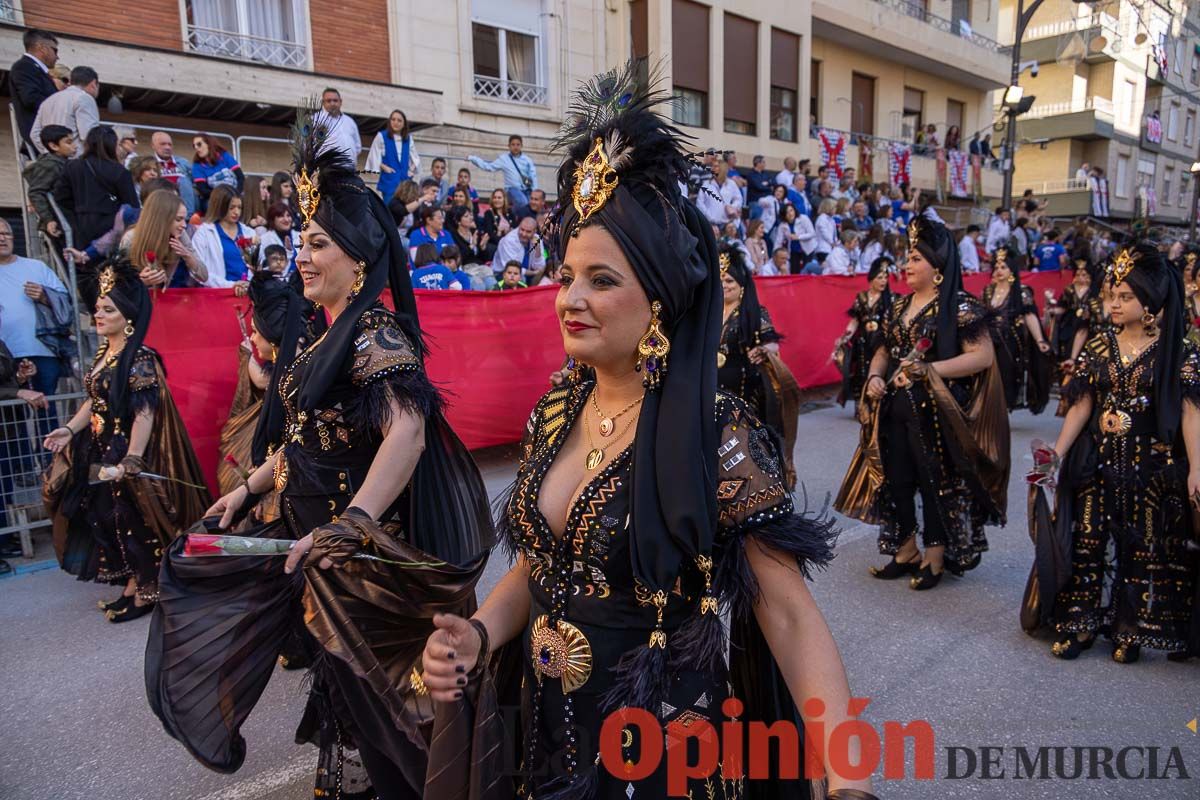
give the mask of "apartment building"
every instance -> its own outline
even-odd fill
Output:
[[[1022,61],[1038,61],[1038,77],[1023,71],[1020,81],[1026,93],[1037,97],[1031,110],[1018,119],[1014,183],[1017,195],[1027,187],[1050,200],[1050,212],[1064,217],[1092,213],[1094,199],[1087,182],[1075,176],[1083,163],[1105,170],[1109,216],[1116,221],[1145,217],[1158,224],[1186,225],[1194,193],[1191,165],[1197,160],[1198,139],[1197,118],[1200,113],[1200,6],[1176,1],[1158,4],[1123,1],[1083,6],[1061,0],[1047,0],[1034,16],[1022,44]],[[1002,17],[1009,31],[1013,30],[1014,1],[1004,0]]]

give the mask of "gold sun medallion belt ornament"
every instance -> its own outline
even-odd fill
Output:
[[[535,620],[531,629],[530,644],[531,662],[540,683],[543,678],[561,679],[563,693],[567,694],[583,686],[591,675],[593,663],[592,649],[588,640],[579,628],[561,619],[552,626],[548,615],[543,614]]]
[[[1109,408],[1103,412],[1100,418],[1100,425],[1102,432],[1108,435],[1123,436],[1129,432],[1132,426],[1132,418],[1128,412],[1118,409]]]

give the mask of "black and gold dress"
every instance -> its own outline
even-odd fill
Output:
[[[218,449],[219,459],[217,467],[218,490],[221,495],[231,492],[243,482],[242,473],[253,471],[252,444],[256,426],[262,407],[265,390],[257,387],[250,378],[249,363],[253,355],[244,349],[239,348],[239,366],[238,379],[228,417],[221,430]],[[268,374],[274,366],[270,361],[263,365]]]
[[[858,322],[854,333],[841,349],[841,367],[843,378],[837,402],[844,406],[847,401],[858,402],[862,394],[872,358],[882,340],[884,323],[893,298],[890,291],[884,291],[872,304],[868,291],[858,292],[853,304],[846,314]]]
[[[749,360],[748,351],[756,347],[781,341],[781,336],[776,332],[766,307],[761,305],[760,326],[754,342],[743,342],[740,323],[741,307],[735,309],[723,323],[717,359],[718,367],[717,380],[721,389],[743,399],[756,416],[762,417],[767,406],[766,389],[761,368]]]
[[[537,506],[542,483],[586,405],[593,383],[585,382],[552,390],[541,399],[529,420],[516,481],[502,521],[506,541],[529,564],[530,618],[522,638],[524,739],[519,753],[526,797],[547,797],[566,780],[585,773],[596,798],[619,800],[666,797],[665,764],[645,780],[630,782],[598,765],[597,744],[605,715],[630,702],[614,668],[655,629],[656,609],[649,591],[635,579],[630,553],[639,532],[630,528],[632,444],[590,480],[571,507],[564,532],[553,532]],[[650,710],[662,724],[703,720],[719,725],[722,701],[731,694],[746,702],[746,719],[756,719],[761,709],[783,698],[782,718],[794,719],[794,709],[752,615],[753,581],[743,548],[751,537],[796,559],[803,572],[830,560],[833,534],[827,524],[794,511],[775,435],[756,420],[742,400],[721,392],[717,399],[715,424],[720,430],[718,502],[719,522],[713,560],[707,573],[697,563],[686,569],[668,598],[662,617],[669,655],[666,696]],[[727,665],[723,648],[713,652],[698,646],[695,624],[700,604],[714,595],[732,608],[733,663]],[[695,797],[741,798],[744,782],[721,779],[720,771],[708,780],[692,780],[687,787]],[[643,747],[641,730],[631,725],[632,735],[622,739],[622,757],[637,762]],[[797,781],[792,796],[801,796],[804,787]]]
[[[1077,331],[1088,326],[1093,309],[1091,301],[1096,298],[1090,290],[1081,297],[1073,284],[1063,289],[1056,302],[1057,307],[1062,311],[1055,319],[1051,344],[1056,357],[1060,362],[1072,360],[1074,343]]]
[[[114,417],[108,404],[112,382],[123,378],[117,374],[120,353],[108,355],[108,341],[102,341],[92,369],[84,377],[84,388],[91,405],[91,426],[75,436],[70,446],[71,477],[58,508],[55,542],[62,567],[82,580],[122,585],[135,578],[137,598],[146,604],[158,601],[158,574],[164,546],[201,517],[211,500],[204,486],[203,475],[167,386],[158,353],[142,345],[133,359],[128,377],[127,420],[147,411],[153,415],[152,431],[143,457],[146,472],[176,479],[167,481],[130,477],[117,481],[94,482],[99,466],[116,466],[128,455],[130,427]]]
[[[975,566],[988,547],[984,525],[1005,523],[1008,474],[1008,426],[997,371],[992,367],[966,378],[942,379],[930,368],[926,377],[900,389],[889,381],[887,391],[864,429],[863,440],[853,458],[834,507],[849,516],[880,525],[879,552],[895,556],[902,544],[920,530],[925,547],[944,546],[946,567],[956,572]],[[937,353],[938,298],[933,299],[906,324],[903,318],[912,301],[912,294],[896,299],[884,325],[883,346],[887,348],[893,368],[924,344],[927,353]],[[963,342],[976,342],[991,335],[992,318],[975,297],[961,291],[957,297],[957,336],[959,353]],[[918,525],[915,497],[920,492],[924,525]]]
[[[1115,332],[1108,331],[1090,340],[1080,355],[1065,393],[1069,406],[1089,396],[1094,404],[1091,419],[1070,450],[1059,491],[1068,491],[1073,500],[1066,509],[1060,499],[1060,513],[1071,512],[1070,579],[1056,598],[1056,626],[1060,633],[1094,633],[1107,625],[1114,643],[1174,651],[1186,649],[1193,611],[1197,558],[1188,548],[1193,522],[1187,491],[1188,460],[1182,442],[1158,441],[1154,378],[1159,339],[1133,358],[1120,356]],[[1184,402],[1200,406],[1200,350],[1187,343],[1179,378]]]
[[[1051,367],[1048,356],[1041,353],[1025,322],[1028,314],[1039,315],[1032,290],[1029,286],[1018,285],[1008,291],[1019,291],[1019,296],[1006,298],[1000,306],[995,305],[996,284],[987,284],[982,293],[982,302],[986,309],[993,309],[998,316],[993,331],[993,341],[1008,411],[1025,407],[1035,414],[1040,414],[1048,402]]]

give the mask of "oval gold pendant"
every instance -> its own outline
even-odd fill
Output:
[[[611,435],[615,427],[612,419],[604,416],[599,423],[599,433],[604,437]]]
[[[722,368],[725,366],[727,359],[725,352],[717,352],[717,364],[718,368]]]
[[[604,451],[598,448],[594,448],[587,453],[586,462],[586,466],[588,470],[595,470],[603,460],[604,456]]]

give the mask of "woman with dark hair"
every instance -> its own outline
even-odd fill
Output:
[[[640,780],[626,778],[625,765],[662,751],[662,724],[718,723],[732,684],[739,719],[799,722],[799,700],[817,698],[837,719],[824,719],[828,731],[845,719],[849,691],[837,651],[803,577],[831,556],[829,523],[796,512],[785,486],[785,469],[776,436],[739,399],[717,389],[722,293],[718,254],[710,224],[679,190],[689,167],[678,132],[650,110],[664,99],[636,84],[636,66],[589,82],[571,105],[575,115],[558,145],[570,153],[559,174],[556,246],[564,258],[556,307],[564,343],[576,376],[541,399],[529,420],[516,481],[501,524],[516,561],[472,618],[439,614],[423,655],[423,682],[450,715],[477,719],[477,729],[445,743],[446,757],[432,764],[447,783],[489,786],[512,777],[488,753],[504,744],[497,706],[518,703],[524,708],[516,779],[529,797],[613,800],[667,797],[665,761]],[[653,726],[631,725],[615,760],[599,756],[600,731],[606,715],[621,708],[651,716]],[[780,796],[807,797],[808,781],[772,775],[747,787],[769,787]],[[871,783],[829,775],[829,798],[865,797]],[[711,775],[686,779],[686,791],[710,797],[722,778]],[[732,665],[726,663],[721,600],[731,606]],[[458,796],[440,785],[427,788],[427,797]],[[515,675],[507,671],[507,654],[524,662]]]
[[[782,336],[776,332],[766,307],[760,305],[755,284],[742,248],[734,242],[718,244],[723,297],[722,328],[716,357],[718,388],[744,400],[751,413],[768,425],[783,444],[783,458],[788,467],[787,486],[792,487],[796,479],[792,461],[799,410],[799,388],[791,372],[779,356],[779,346]]]
[[[1063,289],[1050,308],[1052,323],[1051,339],[1053,352],[1061,368],[1068,371],[1078,353],[1074,346],[1077,334],[1088,329],[1092,298],[1098,298],[1103,278],[1102,274],[1093,275],[1093,270],[1085,260],[1077,260],[1075,266],[1072,283]]]
[[[1053,622],[1059,635],[1051,650],[1058,658],[1073,659],[1093,645],[1097,633],[1106,628],[1115,662],[1128,663],[1138,660],[1142,646],[1181,653],[1197,646],[1194,600],[1197,557],[1189,548],[1200,492],[1200,353],[1183,335],[1183,292],[1179,276],[1153,244],[1141,243],[1119,250],[1108,273],[1113,328],[1088,341],[1064,390],[1068,408],[1054,450],[1052,464],[1060,463],[1053,530],[1054,546],[1039,549],[1038,572],[1055,578],[1046,585],[1043,618]],[[1066,565],[1049,564],[1043,553],[1070,554]]]
[[[283,171],[278,171],[272,176],[270,188],[270,204],[274,205],[281,202],[285,203],[295,211],[294,185],[290,173]],[[298,216],[293,212],[294,217]]]
[[[478,232],[475,216],[469,207],[457,207],[450,211],[447,223],[447,227],[454,243],[458,247],[460,254],[460,262],[462,266],[484,263],[489,241],[487,234]]]
[[[488,235],[490,242],[490,249],[493,254],[498,241],[518,224],[514,212],[509,206],[507,194],[503,189],[498,188],[492,191],[490,198],[490,206],[479,221],[478,226],[480,232]]]
[[[837,340],[831,357],[840,368],[843,376],[841,389],[837,398],[839,405],[844,406],[847,400],[852,400],[857,408],[866,381],[872,358],[882,342],[883,330],[892,306],[893,298],[889,285],[890,274],[895,265],[889,257],[881,254],[871,265],[868,275],[868,289],[857,294],[854,303],[847,312],[850,319],[843,334]]]
[[[386,128],[377,133],[369,150],[364,167],[365,171],[381,173],[376,187],[385,203],[390,201],[401,182],[414,179],[420,175],[420,158],[413,141],[406,115],[398,108],[390,113]]]
[[[1040,414],[1048,402],[1052,367],[1050,356],[1051,348],[1042,329],[1032,289],[1021,284],[1018,257],[1002,245],[993,252],[992,280],[982,291],[982,303],[998,315],[998,320],[992,331],[994,349],[1008,409],[1028,408],[1033,414]]]
[[[203,475],[172,398],[158,353],[143,344],[152,311],[149,293],[133,267],[124,261],[107,263],[98,271],[94,312],[100,346],[84,382],[87,398],[72,419],[46,436],[44,447],[57,455],[45,493],[55,522],[55,548],[62,568],[79,579],[124,586],[121,596],[100,605],[110,622],[126,622],[148,614],[158,599],[158,575],[163,547],[201,517],[211,499],[203,481]],[[138,477],[143,471],[155,478]]]
[[[268,180],[260,176],[252,176],[247,179],[243,196],[243,210],[242,217],[246,225],[258,233],[260,229],[265,229],[267,212],[270,202],[270,184]]]
[[[427,206],[421,210],[420,226],[413,229],[409,237],[410,257],[415,258],[417,248],[423,244],[432,244],[439,255],[443,247],[455,243],[449,231],[445,230],[446,213],[442,208],[434,206]]]
[[[82,158],[68,160],[55,186],[54,197],[72,225],[73,239],[81,248],[108,233],[119,210],[124,205],[136,210],[140,204],[132,177],[118,160],[116,153],[117,139],[114,129],[106,125],[97,125],[90,130],[85,139]],[[85,283],[94,288],[96,281],[92,266],[79,271],[77,282],[82,290]],[[94,304],[96,298],[85,295],[81,297],[89,307]]]
[[[244,174],[236,159],[221,146],[214,137],[206,133],[198,133],[193,138],[194,156],[192,170],[192,176],[198,200],[198,211],[206,212],[211,194],[218,186],[229,186],[237,196],[242,194],[245,180]]]
[[[300,248],[300,235],[295,229],[291,209],[285,201],[271,204],[266,213],[266,232],[261,236],[258,249],[258,267],[262,267],[265,261],[266,249],[273,244],[284,248],[287,257],[288,267],[281,277],[288,277],[294,268],[296,255]]]
[[[947,130],[945,138],[945,148],[948,150],[959,150],[961,147],[961,135],[959,125],[951,125]]]
[[[434,710],[419,678],[421,648],[437,611],[467,613],[474,607],[474,588],[494,538],[484,485],[472,458],[444,420],[441,395],[424,372],[425,348],[407,268],[407,253],[382,199],[365,185],[342,149],[323,148],[325,129],[306,108],[293,130],[298,205],[305,221],[297,264],[306,297],[326,309],[333,322],[319,339],[272,373],[255,437],[255,469],[240,486],[216,502],[205,525],[226,530],[272,488],[280,495],[281,518],[266,526],[238,530],[253,538],[189,536],[167,552],[162,573],[163,599],[153,624],[146,655],[147,695],[167,730],[201,762],[222,772],[238,769],[247,749],[237,729],[258,701],[288,636],[298,632],[314,663],[310,700],[297,737],[320,746],[316,795],[333,797],[340,791],[345,751],[357,749],[379,799],[420,798]],[[242,555],[202,559],[184,554],[186,546],[245,553],[246,542],[289,556]],[[379,301],[389,287],[395,313]],[[296,540],[289,548],[262,539]]]
[[[885,567],[870,569],[875,578],[893,579],[911,574],[910,588],[927,591],[940,583],[944,568],[957,575],[977,566],[987,546],[984,524],[1004,525],[1010,464],[1008,419],[990,332],[992,321],[985,307],[964,290],[954,235],[943,225],[919,215],[907,227],[909,250],[905,273],[911,293],[895,299],[870,365],[864,391],[867,400],[862,442],[854,455],[835,504],[838,511],[867,523],[880,523],[879,550],[893,557]],[[919,492],[922,502],[924,555],[917,546],[918,525],[915,498]]]
[[[205,220],[196,230],[192,238],[192,243],[198,256],[208,269],[208,279],[204,285],[211,288],[232,287],[240,297],[245,293],[247,276],[253,256],[252,250],[259,242],[254,230],[241,223],[242,200],[228,185],[217,186],[210,196]]]

